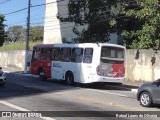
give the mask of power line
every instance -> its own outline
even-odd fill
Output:
[[[0,5],[3,4],[4,4],[8,2],[12,0],[5,0],[1,2],[0,1]]]
[[[30,6],[31,8],[43,6],[51,4],[61,2],[66,0],[58,0],[60,1],[53,2],[42,4],[35,5],[31,6],[33,5]],[[5,14],[3,15],[8,15],[12,14],[23,11],[28,9],[28,7],[18,10]]]
[[[60,0],[58,1],[48,3],[42,4],[33,5],[33,7],[31,4],[31,8],[43,6],[51,4],[61,2],[66,0]],[[16,11],[14,11],[3,15],[8,15],[12,14],[26,10],[28,9],[26,8],[21,9]],[[93,9],[106,8],[106,6],[104,7],[95,8]],[[67,5],[58,5],[61,6],[69,6]],[[10,0],[5,0],[8,1],[12,1]],[[124,2],[127,3],[131,3],[129,2]],[[107,6],[110,7],[112,6]]]
[[[46,4],[39,4],[39,5],[34,5],[34,6],[32,6],[34,8],[34,7],[42,6],[42,5],[53,4],[53,3],[56,3],[56,2],[46,3]],[[28,8],[21,9],[22,10],[14,11],[14,12],[10,13],[11,14],[15,13],[16,12],[22,11]],[[101,8],[106,8],[111,6],[99,7],[100,10]],[[32,21],[36,21],[36,20],[39,21],[40,19],[38,19],[36,18],[36,19],[32,19]],[[60,1],[57,1],[57,2],[60,2],[65,0],[60,0]],[[62,14],[62,15],[68,15],[68,14]],[[54,22],[55,20],[54,21],[50,21],[50,22]],[[41,19],[45,19],[45,18],[41,18]],[[95,8],[95,9],[98,9],[98,8]],[[105,12],[108,12],[108,11],[105,11]],[[53,16],[53,18],[56,18]],[[47,23],[49,22],[48,20]],[[103,14],[105,13],[103,12]],[[38,22],[38,24],[40,23]],[[49,18],[50,19],[51,17]],[[44,21],[43,22],[44,23]],[[9,14],[9,13],[8,13]],[[22,22],[21,23],[22,23]]]
[[[57,1],[48,3],[35,5],[31,6],[32,7],[36,7],[43,6],[51,4],[61,2],[66,0],[61,0]]]
[[[8,15],[12,14],[23,11],[29,9],[27,8],[29,7],[25,8],[12,12],[5,14],[4,13],[5,16]]]
[[[34,7],[40,7],[40,6],[49,5],[50,4],[61,2],[65,0],[60,0],[55,2],[46,3],[46,4],[38,4],[38,5],[34,5],[33,6],[31,5],[31,8],[34,8]],[[4,15],[10,15],[16,13],[26,10],[28,9],[28,7],[5,14]],[[105,8],[105,7],[99,7],[99,8]],[[67,6],[67,5],[63,5],[63,6]],[[98,8],[95,8],[95,9],[98,9]],[[7,0],[8,1],[8,0]],[[10,1],[10,0],[9,1]],[[109,7],[109,6],[108,6]]]
[[[38,19],[37,17],[34,16],[31,18],[31,20],[33,24],[33,21],[38,21],[38,24],[41,24],[40,21],[43,21],[44,24],[44,20],[47,23],[57,22],[59,20],[53,15],[48,16],[47,19],[45,20],[45,17],[39,17]],[[9,26],[13,26],[13,25],[16,25],[17,23],[24,23],[24,19],[22,19],[21,21],[19,20],[19,21],[16,21],[16,23],[11,24]],[[105,11],[105,12],[101,13],[101,17],[108,17],[104,14],[109,11]],[[63,14],[63,15],[67,15],[67,14]],[[47,19],[49,19],[48,21]],[[61,23],[61,24],[63,24]],[[34,22],[35,23],[35,22]],[[65,23],[64,24],[65,24]]]
[[[31,24],[34,25],[39,24],[37,25],[44,24],[44,22],[47,23],[52,23],[57,22],[58,19],[55,19],[44,21],[44,18],[34,18],[36,19],[31,19]],[[44,26],[46,27],[50,27],[55,26],[62,25],[70,23],[71,22],[61,22],[60,24],[55,24],[45,26],[47,25]],[[8,25],[10,26],[18,25],[16,24],[18,23],[24,23],[23,24],[17,24],[19,25],[25,25],[24,22],[25,23],[23,20],[22,22],[20,21],[13,24]],[[55,17],[51,17],[49,18],[53,18]],[[104,16],[104,15],[103,14],[103,16]],[[102,17],[102,16],[101,15],[101,17]],[[38,21],[38,22],[37,23],[37,21]],[[73,23],[74,23],[74,22],[73,21]]]

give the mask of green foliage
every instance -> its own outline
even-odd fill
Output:
[[[134,2],[132,2],[132,5],[128,3],[128,4],[121,3],[121,9],[120,13],[124,16],[123,20],[120,24],[126,21],[126,26],[121,27],[122,34],[124,37],[124,44],[129,48],[156,48],[154,47],[159,48],[160,36],[160,25],[159,27],[160,21],[160,1],[158,0],[134,0]]]
[[[26,39],[26,28],[23,27],[25,26],[21,26],[15,25],[17,26],[13,26],[9,27],[6,33],[7,35],[6,41],[4,42],[12,42],[25,41]],[[30,29],[30,33],[29,40],[33,42],[34,42],[41,40],[42,42],[43,38],[43,34],[44,30],[43,31],[44,27],[42,26],[31,26]]]
[[[73,22],[77,26],[87,26],[87,29],[82,29],[84,30],[80,31],[75,27],[74,26],[73,31],[77,36],[78,37],[72,40],[75,42],[82,42],[80,43],[89,42],[104,42],[109,41],[109,39],[110,33],[114,33],[115,31],[114,24],[115,26],[116,22],[113,18],[117,13],[115,12],[114,5],[116,5],[116,0],[105,1],[103,0],[69,0],[68,7],[68,17],[63,17],[63,15],[58,14],[57,17],[62,22]]]
[[[33,27],[34,26],[30,27],[30,41],[37,42],[35,41],[41,40],[42,42],[43,38],[44,28],[43,26],[35,26]]]
[[[4,20],[5,20],[4,15],[0,14],[0,46],[2,46],[5,40],[5,36],[6,38],[5,34],[5,30],[4,29],[5,25],[3,24]]]
[[[25,50],[25,42],[15,42],[17,43],[12,43],[5,45],[1,47],[0,46],[0,50],[7,50],[5,51],[12,50]],[[29,50],[32,50],[34,45],[41,43],[43,42],[41,41],[38,41],[34,42],[29,42]]]
[[[20,26],[16,25],[17,26],[13,26],[9,27],[6,33],[7,34],[7,38],[6,41],[11,42],[24,41],[25,41],[25,31],[23,27],[24,26]]]
[[[124,45],[128,48],[160,48],[160,1],[158,0],[107,0],[109,1],[101,0],[69,0],[68,9],[68,17],[63,17],[63,15],[58,14],[57,17],[62,22],[73,22],[77,26],[87,26],[87,29],[83,29],[82,31],[77,30],[77,27],[73,27],[73,31],[77,36],[78,37],[72,40],[75,42],[104,42],[109,41],[109,37],[111,33],[117,33],[118,35],[122,35],[124,40]]]

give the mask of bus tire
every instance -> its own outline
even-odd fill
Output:
[[[65,79],[68,84],[68,85],[73,86],[74,84],[74,77],[73,73],[69,72],[65,74],[67,75],[66,76]]]
[[[44,73],[45,75],[45,70],[44,69],[40,69],[38,74],[40,79],[44,81],[45,79],[46,81],[47,77],[45,77]]]

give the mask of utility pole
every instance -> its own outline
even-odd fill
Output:
[[[31,0],[28,0],[28,10],[27,21],[27,25],[26,36],[26,40],[25,53],[25,58],[24,69],[24,73],[27,73],[27,67],[28,57],[29,43],[29,38],[30,24],[30,10]]]

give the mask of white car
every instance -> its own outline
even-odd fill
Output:
[[[0,86],[4,86],[5,85],[6,77],[5,73],[2,69],[2,67],[0,67]]]

